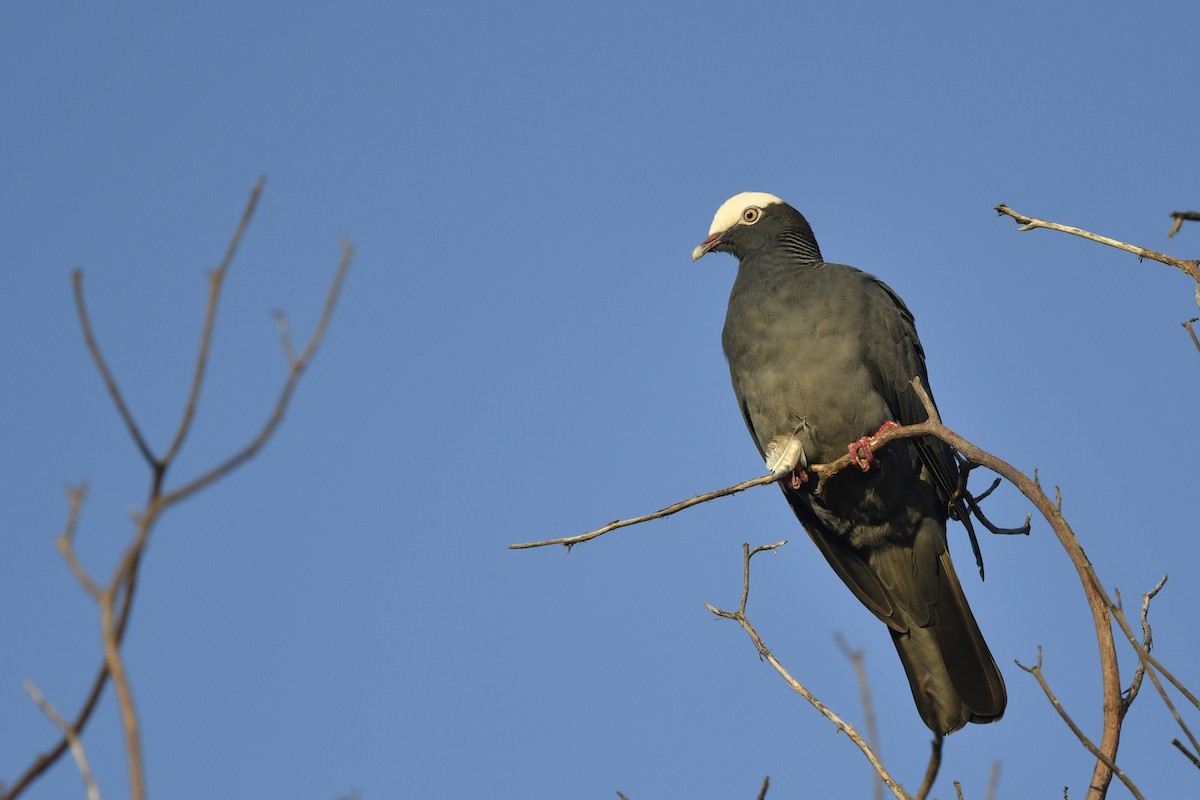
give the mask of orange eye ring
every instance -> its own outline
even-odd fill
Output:
[[[761,216],[761,209],[755,206],[748,206],[742,213],[742,221],[747,224],[755,224]]]

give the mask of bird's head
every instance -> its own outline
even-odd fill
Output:
[[[691,252],[694,262],[711,251],[730,252],[739,258],[757,250],[779,243],[781,234],[794,231],[810,241],[812,234],[807,222],[801,214],[777,196],[761,192],[743,192],[732,197],[723,203],[716,213],[707,238]],[[811,249],[820,258],[814,240]]]

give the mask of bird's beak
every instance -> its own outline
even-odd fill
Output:
[[[721,233],[719,232],[710,236],[692,251],[692,259],[694,263],[707,253],[714,249],[721,242]]]

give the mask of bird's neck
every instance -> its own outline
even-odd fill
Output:
[[[779,233],[775,242],[777,250],[789,258],[803,265],[814,265],[822,262],[823,258],[818,245],[811,231],[789,228]]]

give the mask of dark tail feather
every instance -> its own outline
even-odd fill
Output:
[[[948,555],[944,552],[940,558],[939,592],[927,626],[910,625],[907,632],[890,631],[908,677],[916,705],[927,726],[936,733],[950,733],[970,722],[985,723],[997,720],[1002,716],[1006,705],[1006,692],[1004,682],[968,605]]]

